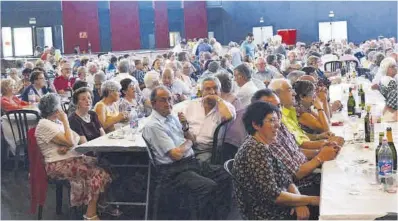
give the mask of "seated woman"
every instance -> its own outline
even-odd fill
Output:
[[[95,158],[83,156],[75,151],[71,148],[77,145],[80,139],[78,134],[71,130],[66,114],[62,110],[60,106],[60,99],[58,95],[53,93],[49,93],[41,98],[39,105],[39,109],[41,113],[42,118],[37,125],[35,134],[38,146],[44,157],[46,173],[49,177],[55,179],[65,179],[69,181],[71,187],[70,194],[71,206],[76,206],[87,205],[87,210],[84,216],[85,219],[98,219],[97,215],[97,204],[100,193],[104,192],[106,185],[110,183],[111,179],[109,174],[104,170],[96,166],[96,162]]]
[[[237,111],[243,108],[244,107],[239,99],[232,93],[231,93],[233,81],[232,83],[232,79],[230,76],[231,76],[228,72],[224,71],[227,73],[222,73],[222,72],[215,75],[220,81],[221,85],[221,98],[226,101],[230,103],[234,106]]]
[[[126,112],[119,112],[118,102],[120,97],[119,92],[121,87],[119,83],[109,80],[103,83],[101,87],[101,93],[103,98],[95,105],[94,110],[97,113],[99,120],[103,127],[106,133],[114,131],[115,129],[114,125],[123,121],[127,119],[129,114]]]
[[[69,121],[71,129],[77,133],[80,137],[80,143],[84,143],[99,137],[105,135],[105,132],[97,116],[96,112],[91,111],[92,105],[92,94],[91,90],[87,87],[83,87],[76,90],[73,95],[72,100],[76,108],[75,112],[69,117]]]
[[[295,100],[296,98],[296,106],[297,118],[299,122],[302,129],[306,132],[312,134],[317,134],[329,131],[329,121],[327,116],[325,112],[325,106],[329,105],[325,95],[321,97],[324,99],[320,99],[316,93],[316,89],[314,84],[312,82],[304,80],[305,81],[297,81],[293,86],[296,93]],[[313,105],[317,111],[317,114],[310,109]]]
[[[152,66],[152,70],[158,72],[158,73],[162,73],[161,62],[162,61],[158,58],[154,60]]]
[[[139,88],[138,82],[136,82],[129,78],[127,78],[120,81],[121,87],[122,85],[121,92],[122,97],[119,101],[119,111],[122,112],[128,112],[129,108],[133,107],[137,107],[138,105],[136,97],[137,93],[136,93]]]
[[[35,95],[36,102],[39,102],[42,96],[43,96],[49,92],[48,88],[47,87],[47,83],[43,72],[37,70],[32,72],[30,78],[31,85],[28,86],[21,95],[23,101],[28,101],[28,96],[31,90],[32,90]]]
[[[1,107],[4,111],[8,111],[21,109],[29,105],[29,103],[24,101],[23,101],[16,96],[15,95],[15,81],[12,79],[4,79],[2,80],[1,81],[1,95],[2,93],[1,100]]]
[[[382,76],[380,82],[380,91],[386,100],[385,101],[385,106],[383,112],[387,121],[398,121],[398,107],[397,82],[396,78],[397,72],[397,62],[392,58],[390,57],[383,60],[380,65],[379,72]]]
[[[315,196],[301,195],[294,183],[292,175],[284,164],[281,163],[280,155],[274,153],[269,149],[269,144],[275,142],[278,135],[278,129],[280,126],[280,120],[278,116],[278,108],[266,102],[257,102],[248,106],[243,118],[243,122],[246,130],[249,134],[235,156],[235,160],[232,171],[236,184],[234,188],[238,204],[238,207],[242,214],[244,219],[255,220],[261,220],[274,219],[278,220],[287,219],[308,219],[310,215],[316,216],[318,205],[319,207],[320,196]],[[307,206],[316,206],[308,208]]]
[[[160,75],[158,72],[154,71],[150,71],[145,74],[144,79],[145,88],[142,91],[143,98],[146,102],[145,103],[146,106],[151,107],[150,96],[151,93],[154,88],[160,85]]]

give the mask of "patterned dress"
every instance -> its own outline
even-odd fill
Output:
[[[284,219],[292,219],[289,213],[292,207],[275,204],[275,200],[278,198],[282,191],[287,191],[289,185],[293,183],[292,176],[288,169],[281,161],[274,157],[268,145],[259,142],[249,135],[236,154],[234,165],[232,172],[236,179],[234,187],[239,209],[243,215],[243,219],[258,220],[275,219],[279,220]]]
[[[302,114],[307,113],[311,114],[315,116],[316,116],[311,109],[312,108],[307,108],[302,105],[303,104],[298,104],[296,107],[297,119],[299,119]],[[307,133],[312,134],[319,134],[319,132],[311,128],[300,123],[300,120],[299,122],[301,129]]]

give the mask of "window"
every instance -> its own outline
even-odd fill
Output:
[[[32,28],[28,27],[24,27],[26,28],[13,28],[14,36],[14,43],[15,55],[13,56],[28,56],[33,55],[32,33]]]
[[[12,45],[13,44],[12,40],[12,36],[11,29],[10,27],[2,27],[2,40],[3,56],[6,57],[11,57],[13,56]]]
[[[208,39],[214,38],[214,32],[208,32]]]

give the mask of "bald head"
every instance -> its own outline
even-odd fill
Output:
[[[315,78],[312,76],[308,75],[304,75],[304,76],[299,77],[298,81],[302,81],[306,80],[311,82],[315,84],[317,83]]]
[[[285,79],[273,79],[268,86],[268,88],[274,91],[278,96],[280,100],[282,106],[288,108],[292,107],[295,103],[295,96],[296,94],[292,88],[291,84],[290,84],[289,80]]]
[[[168,68],[167,68],[163,71],[162,76],[162,81],[163,85],[168,86],[166,87],[170,87],[173,84],[174,80],[174,71],[172,69]]]

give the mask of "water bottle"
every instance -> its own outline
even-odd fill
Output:
[[[130,129],[132,134],[131,136],[133,137],[131,137],[134,141],[135,135],[137,133],[139,124],[138,118],[138,114],[136,110],[133,107],[130,112],[130,123],[129,121]]]
[[[30,105],[33,105],[34,104],[36,100],[34,91],[32,90],[34,89],[31,89],[28,94],[28,100]]]
[[[387,182],[392,178],[393,163],[393,159],[392,152],[387,142],[387,138],[383,138],[382,146],[378,153],[378,164],[379,178],[382,185],[383,183],[384,191],[387,191],[392,188],[388,186],[391,182]]]

